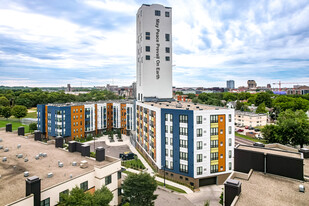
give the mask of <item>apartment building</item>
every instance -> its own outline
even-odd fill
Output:
[[[6,152],[1,151],[1,156],[5,156],[7,160],[1,162],[0,172],[1,176],[0,199],[0,205],[19,206],[46,205],[44,206],[57,205],[60,200],[60,193],[67,193],[76,186],[92,193],[103,186],[106,186],[113,194],[113,199],[109,205],[117,205],[121,203],[120,189],[121,185],[121,160],[108,156],[104,156],[104,161],[96,161],[96,159],[83,156],[77,152],[70,152],[60,148],[56,148],[54,144],[50,144],[44,143],[12,133],[8,133],[4,131],[0,131],[1,144],[10,150]],[[15,156],[19,153],[19,157]]]
[[[265,126],[267,123],[267,114],[258,114],[250,112],[246,112],[236,111],[235,114],[235,124],[239,126],[251,126],[249,127]]]
[[[51,137],[62,136],[71,139],[83,138],[89,135],[101,134],[107,130],[120,129],[122,134],[128,134],[133,129],[134,120],[133,122],[134,104],[132,101],[110,101],[106,102],[95,102],[77,103],[55,104],[39,105],[37,106],[38,116],[38,129],[47,137]]]
[[[136,38],[137,42],[136,47],[136,62],[137,66],[136,70],[137,82],[136,80],[137,95],[136,99],[139,101],[146,101],[153,98],[168,99],[172,99],[172,9],[169,7],[165,7],[158,4],[147,5],[149,4],[143,4],[139,9],[136,15]]]
[[[181,103],[175,102],[137,102],[136,117],[136,137],[137,147],[158,171],[162,175],[165,173],[168,178],[176,180],[192,186],[196,188],[210,184],[222,184],[233,169],[234,125],[234,110],[190,103]]]

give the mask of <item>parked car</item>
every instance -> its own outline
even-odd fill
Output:
[[[251,130],[254,130],[254,127],[250,127],[247,129]]]
[[[245,129],[248,129],[249,127],[250,126],[245,126]]]
[[[253,130],[257,131],[255,132],[261,131],[261,130],[257,128]]]
[[[238,129],[237,132],[243,132],[245,130],[241,129]]]
[[[134,159],[136,155],[134,153],[130,153],[127,152],[119,154],[119,158],[121,158],[123,160],[130,160]]]

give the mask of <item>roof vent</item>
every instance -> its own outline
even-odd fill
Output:
[[[70,178],[74,177],[72,176],[74,175],[70,174]]]
[[[26,158],[25,157],[24,162],[28,162],[28,158]]]
[[[43,155],[43,153],[41,151],[39,154],[39,157],[42,157]]]
[[[9,150],[9,148],[5,148],[4,151],[4,152],[8,152]]]
[[[299,192],[303,192],[304,194],[305,190],[305,186],[303,185],[299,185]]]
[[[24,177],[28,177],[29,176],[29,172],[27,171],[24,172]]]
[[[72,166],[77,166],[77,162],[72,162]]]
[[[0,137],[0,142],[2,142],[3,141]]]
[[[199,106],[196,106],[197,109],[199,109]]]
[[[3,157],[2,162],[6,162],[7,161],[7,157]]]
[[[178,103],[177,105],[176,103],[176,108],[182,108],[182,104]]]
[[[17,157],[19,158],[23,158],[23,154],[18,154]]]
[[[36,155],[35,158],[37,160],[39,160],[39,155]]]
[[[151,106],[154,106],[154,104],[151,104]]]
[[[189,108],[186,108],[186,110],[189,110]]]
[[[82,160],[84,161],[81,161],[80,166],[80,168],[84,168],[83,169],[88,167],[88,162],[86,160]]]
[[[63,167],[63,163],[61,162],[59,162],[58,165],[61,169]]]
[[[53,173],[51,172],[47,174],[47,178],[49,178],[53,177]]]
[[[18,144],[17,147],[18,149],[21,148],[21,144]]]
[[[3,149],[3,147],[4,146],[0,145],[0,149]]]
[[[43,153],[42,155],[43,157],[47,157],[47,153]]]

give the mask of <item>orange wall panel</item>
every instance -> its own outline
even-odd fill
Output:
[[[221,172],[225,171],[225,165],[226,153],[225,148],[226,144],[225,139],[226,134],[225,123],[225,115],[218,115],[218,161],[218,171]],[[221,158],[221,155],[223,155],[223,158]],[[223,170],[221,170],[221,167],[223,167]],[[223,131],[221,134],[221,130]],[[220,144],[223,143],[222,145]]]
[[[81,106],[71,106],[71,137],[72,139],[81,138],[81,137],[84,138],[85,136],[85,124],[84,109],[84,105],[79,105]],[[75,129],[75,133],[74,131]]]

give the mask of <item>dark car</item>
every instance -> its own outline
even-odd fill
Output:
[[[250,127],[247,129],[251,130],[254,130],[254,127]]]
[[[119,158],[121,158],[123,160],[130,160],[134,159],[136,155],[133,153],[121,153],[120,155],[119,153]]]
[[[253,130],[257,131],[255,132],[261,131],[261,130],[257,128]]]

